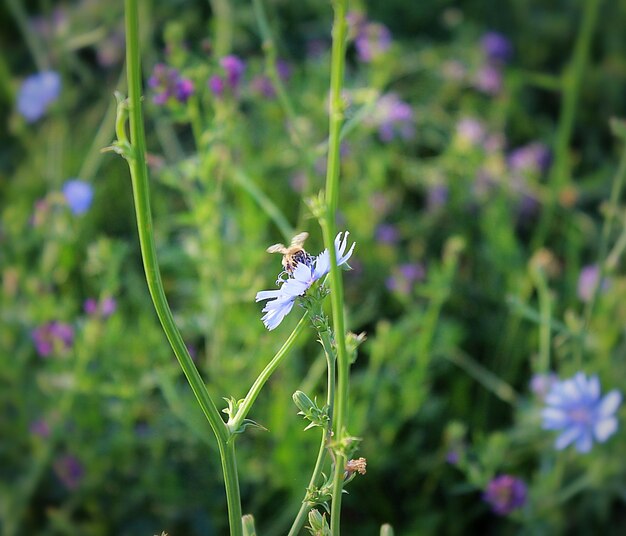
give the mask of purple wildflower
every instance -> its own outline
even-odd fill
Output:
[[[362,25],[357,34],[355,41],[355,46],[357,53],[358,59],[363,62],[368,63],[380,58],[391,47],[391,34],[388,28],[382,24],[373,22]]]
[[[83,309],[86,314],[91,315],[95,315],[98,311],[98,303],[96,299],[92,298],[87,298],[89,299],[86,299],[83,305]]]
[[[276,96],[276,91],[270,79],[265,75],[258,75],[254,77],[250,83],[250,87],[253,92],[258,94],[268,99],[272,99]]]
[[[109,296],[99,301],[93,298],[89,298],[84,302],[83,307],[85,313],[91,316],[100,315],[104,318],[111,316],[115,311],[117,307],[116,300]]]
[[[283,82],[287,82],[291,77],[292,72],[292,68],[290,64],[286,60],[282,59],[278,59],[276,63],[276,67],[278,75]]]
[[[56,459],[53,465],[55,473],[68,490],[73,490],[75,489],[80,485],[85,473],[84,467],[76,457],[72,455],[65,455]]]
[[[456,124],[456,135],[463,145],[474,146],[478,145],[484,140],[486,132],[483,124],[477,119],[470,117],[464,117]]]
[[[55,352],[63,352],[70,349],[73,345],[74,335],[73,329],[69,324],[53,321],[38,327],[32,333],[32,338],[38,354],[42,357],[48,357]]]
[[[520,479],[510,475],[505,474],[492,479],[489,483],[483,495],[483,500],[489,504],[494,512],[498,515],[504,516],[521,507],[525,504],[527,495],[527,485]]]
[[[299,262],[291,274],[284,280],[279,280],[279,289],[258,292],[255,299],[256,302],[269,300],[262,311],[264,315],[261,319],[268,330],[274,330],[292,309],[295,301],[299,296],[303,296],[314,283],[329,273],[330,269],[330,252],[326,249],[307,263]],[[346,253],[349,232],[340,233],[336,236],[334,244],[336,255],[337,266],[346,265],[354,250],[355,242]]]
[[[611,391],[605,396],[601,397],[599,378],[595,375],[588,378],[583,372],[580,372],[568,380],[556,381],[545,398],[546,407],[542,410],[543,428],[547,430],[557,430],[561,431],[555,442],[555,449],[561,450],[574,443],[577,450],[582,453],[586,453],[591,450],[594,438],[598,442],[603,443],[618,430],[618,422],[615,414],[622,400],[622,394],[616,390]]]
[[[414,116],[413,111],[410,105],[402,100],[394,93],[389,93],[380,97],[370,123],[377,126],[380,140],[386,143],[391,141],[398,135],[404,139],[411,139],[414,135]]]
[[[538,142],[532,142],[532,143],[519,147],[511,151],[506,159],[509,167],[512,171],[516,171],[524,173],[541,173],[546,171],[550,165],[551,157],[550,150],[545,144]]]
[[[475,87],[480,91],[489,95],[497,95],[502,90],[502,74],[499,68],[495,65],[487,64],[480,68],[476,75],[474,82]]]
[[[45,71],[32,75],[26,78],[20,87],[17,98],[17,110],[25,119],[29,123],[35,122],[43,116],[51,104],[57,100],[60,94],[61,88],[61,79],[59,74],[54,71]]]
[[[394,225],[386,223],[382,223],[377,227],[376,232],[376,240],[381,243],[386,244],[393,244],[397,243],[399,238],[399,234],[397,229]]]
[[[49,423],[45,419],[41,418],[32,422],[29,429],[32,434],[43,439],[46,439],[50,436],[51,430]]]
[[[226,81],[228,85],[232,90],[236,90],[239,86],[245,70],[245,63],[238,57],[234,55],[229,55],[224,57],[220,60],[220,64],[226,73]]]
[[[62,189],[65,199],[73,214],[78,215],[85,213],[91,205],[93,198],[93,189],[90,184],[79,179],[72,179],[65,182]]]
[[[405,263],[398,266],[396,273],[387,279],[386,285],[389,290],[397,292],[401,294],[409,294],[415,283],[424,279],[426,273],[422,264],[418,263]]]
[[[153,102],[159,106],[164,105],[171,99],[175,100],[182,103],[186,102],[194,92],[193,82],[186,78],[182,77],[177,69],[168,67],[164,64],[160,63],[155,65],[152,73],[148,81],[148,86],[154,90]]]
[[[530,389],[533,393],[536,396],[540,399],[543,400],[548,393],[552,387],[558,380],[558,377],[555,373],[551,372],[546,374],[536,374],[531,378],[530,385]]]
[[[445,205],[448,201],[449,191],[447,186],[443,184],[437,184],[430,186],[427,190],[427,201],[426,201],[428,210],[433,211],[438,209]]]
[[[581,269],[578,281],[577,290],[578,297],[582,302],[587,303],[592,299],[598,285],[600,276],[600,269],[598,265],[587,265]],[[609,281],[605,278],[600,286],[600,290],[605,291],[609,288]]]
[[[223,79],[218,75],[212,75],[208,81],[208,86],[211,92],[217,97],[221,97],[224,93],[225,83]]]
[[[498,32],[491,31],[483,35],[480,41],[482,50],[489,61],[505,63],[511,58],[513,50],[510,40],[502,34]]]

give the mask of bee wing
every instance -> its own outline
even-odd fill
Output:
[[[266,250],[269,253],[278,253],[285,254],[287,250],[285,246],[281,243],[278,243],[268,247]]]
[[[306,232],[302,232],[294,236],[291,241],[290,246],[291,247],[302,247],[302,246],[308,237],[310,235]]]

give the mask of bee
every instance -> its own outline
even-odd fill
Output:
[[[302,247],[309,235],[307,232],[302,232],[293,237],[288,248],[282,243],[275,244],[267,248],[266,252],[273,253],[280,253],[283,255],[282,264],[287,274],[291,275],[295,269],[298,263],[311,264],[313,257]]]

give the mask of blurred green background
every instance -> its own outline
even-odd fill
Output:
[[[625,215],[615,184],[623,178],[626,101],[626,0],[466,2],[393,0],[385,2],[353,2],[345,86],[347,125],[342,150],[339,228],[349,230],[358,247],[344,277],[349,329],[368,334],[352,370],[350,432],[359,437],[369,470],[349,485],[342,524],[346,535],[378,534],[381,523],[392,523],[397,534],[618,534],[624,520],[626,435],[621,431],[587,455],[553,449],[554,434],[541,429],[542,393],[529,387],[530,378],[553,371],[565,379],[580,370],[599,375],[604,390],[623,388],[626,308],[622,253],[626,246]],[[5,0],[0,8],[0,231],[0,534],[226,535],[226,508],[217,446],[162,333],[148,295],[139,252],[129,176],[125,161],[105,149],[113,140],[116,89],[125,94],[123,3]],[[264,3],[275,48],[263,49],[258,15],[249,1],[141,1],[146,124],[156,240],[166,291],[183,335],[214,398],[242,396],[297,322],[296,310],[274,332],[265,331],[255,293],[273,287],[281,262],[264,249],[296,232],[309,231],[308,251],[322,250],[321,233],[305,202],[324,187],[332,7],[326,2],[272,0]],[[259,534],[285,535],[299,506],[315,460],[319,435],[307,430],[290,397],[297,388],[324,399],[325,359],[311,331],[266,386],[250,416],[269,430],[249,430],[237,440],[243,509],[255,515]],[[507,516],[495,515],[481,494],[497,474],[514,474],[529,486],[525,505]],[[59,90],[49,104],[34,98],[42,113],[30,120],[19,104],[28,76],[51,70],[59,74]],[[229,76],[221,60],[231,54],[246,62],[241,80],[219,92],[209,81]],[[266,76],[267,50],[281,61],[284,97]],[[81,210],[66,185],[77,178],[93,196]],[[193,94],[182,99],[168,84],[189,81]],[[148,84],[157,64],[166,64],[169,74]]]

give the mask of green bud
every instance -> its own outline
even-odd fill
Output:
[[[312,401],[303,391],[296,391],[292,396],[293,401],[300,411],[299,411],[298,415],[302,415],[303,417],[312,422],[304,429],[307,430],[317,426],[325,428],[329,422],[328,407],[319,408],[314,401]]]
[[[309,512],[308,520],[309,518],[309,525],[308,529],[313,536],[332,536],[329,525],[326,520],[326,516],[321,514],[318,510],[314,509]]]

